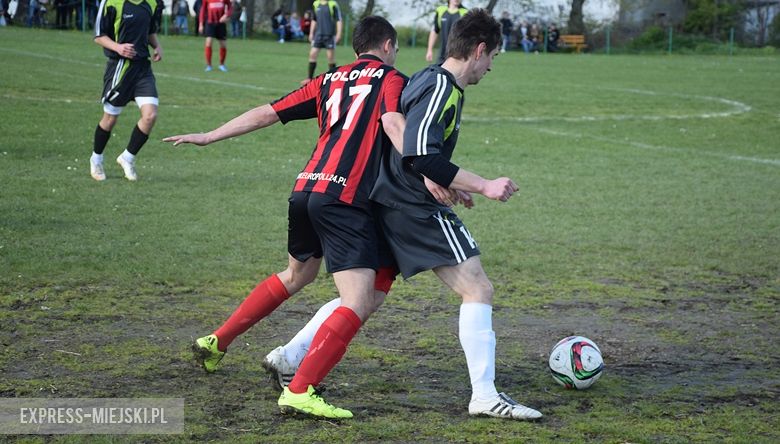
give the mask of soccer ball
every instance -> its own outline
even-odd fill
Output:
[[[600,350],[594,342],[587,338],[580,336],[570,336],[559,341],[553,348],[549,360],[549,367],[554,380],[565,387],[582,390],[587,388],[594,384],[600,377],[603,369],[603,361]]]

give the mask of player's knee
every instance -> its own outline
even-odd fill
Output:
[[[487,279],[481,279],[473,282],[472,283],[467,291],[463,296],[463,302],[477,302],[492,305],[494,292],[494,288],[491,282]]]
[[[148,110],[143,112],[141,118],[142,119],[145,126],[150,127],[154,125],[157,119],[157,112],[156,108],[154,109]]]

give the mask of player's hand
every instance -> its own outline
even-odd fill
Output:
[[[163,50],[161,46],[156,47],[158,48],[154,48],[153,56],[152,60],[155,62],[161,61],[163,56]]]
[[[207,134],[203,133],[192,133],[194,134],[179,135],[167,137],[163,139],[163,142],[172,142],[174,147],[186,143],[193,144],[199,146],[204,146],[210,144]]]
[[[433,60],[433,52],[430,50],[429,49],[426,53],[426,61],[428,62],[432,62]]]
[[[227,23],[229,21],[229,17],[228,15],[224,15],[220,17],[219,22],[222,23]]]
[[[487,198],[504,202],[508,201],[509,199],[519,188],[512,180],[506,177],[502,177],[488,181],[482,194]]]
[[[125,43],[121,44],[118,44],[115,52],[117,52],[120,56],[124,58],[131,59],[135,57],[136,53],[133,43]]]
[[[458,200],[462,203],[465,208],[470,209],[474,206],[474,202],[471,193],[463,191],[457,190],[456,191],[458,198]]]
[[[339,44],[339,43],[341,39],[341,35],[339,34],[338,33],[335,37],[335,44]]]
[[[200,34],[203,34],[204,32],[204,27],[203,25],[199,25],[198,29]]]
[[[435,198],[437,202],[448,207],[451,207],[457,204],[457,194],[454,192],[434,182],[426,177],[423,177],[425,186],[431,194]]]

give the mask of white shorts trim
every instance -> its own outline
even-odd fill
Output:
[[[116,116],[120,115],[123,109],[123,107],[116,107],[108,103],[104,103],[103,105],[103,109],[105,113],[111,115]]]
[[[144,105],[151,104],[155,106],[159,106],[159,99],[156,97],[135,97],[134,100],[139,108],[143,106]]]

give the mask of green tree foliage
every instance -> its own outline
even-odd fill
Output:
[[[744,1],[740,0],[686,0],[686,5],[688,9],[688,13],[684,23],[684,31],[690,33],[708,35],[716,39],[727,37],[729,29],[738,25],[740,18],[740,14],[744,9]]]

